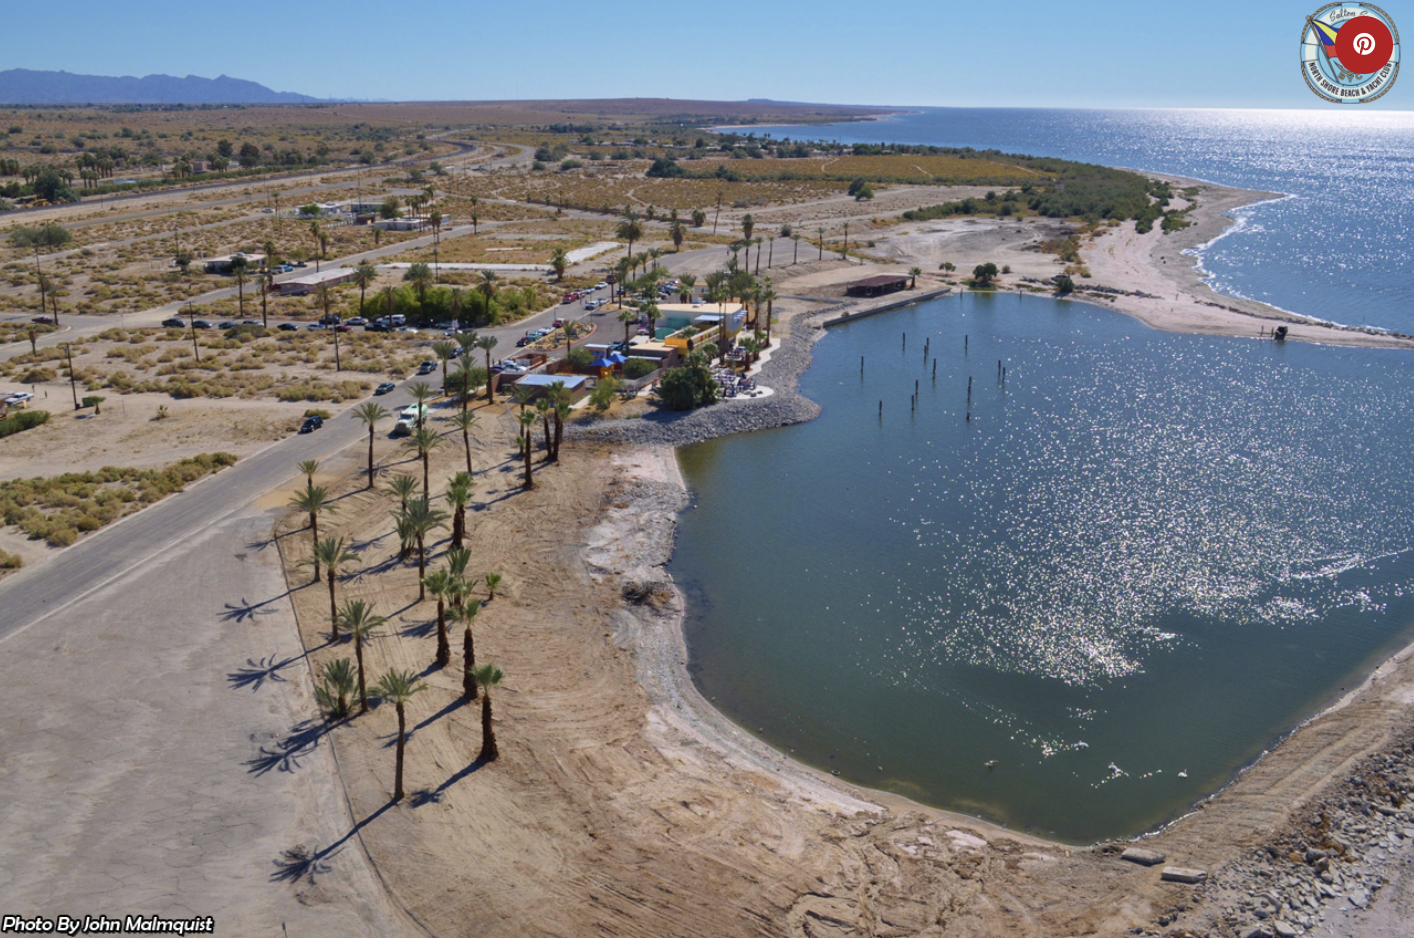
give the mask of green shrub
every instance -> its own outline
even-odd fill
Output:
[[[624,363],[623,370],[624,376],[630,380],[641,378],[658,369],[658,363],[649,360],[640,358],[632,358]]]
[[[44,411],[32,411],[24,410],[0,420],[0,438],[27,430],[40,425],[48,421],[50,414]]]
[[[0,569],[18,569],[23,567],[23,560],[21,556],[17,554],[7,552],[0,548]]]
[[[690,410],[714,402],[717,398],[719,387],[713,378],[705,356],[699,351],[689,353],[685,366],[665,370],[658,384],[658,395],[664,405],[673,410]]]

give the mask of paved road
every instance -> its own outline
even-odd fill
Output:
[[[6,634],[0,641],[0,797],[0,890],[6,914],[214,916],[217,936],[402,936],[422,933],[387,894],[362,849],[323,726],[315,716],[310,681],[276,549],[269,542],[272,514],[246,505],[213,524],[200,523],[177,539],[123,525],[87,543],[126,560],[164,540],[166,544],[118,579],[76,579],[75,591],[94,588],[54,616],[18,633],[12,626],[31,617],[0,598]],[[100,558],[82,550],[52,571],[66,577],[101,577]]]

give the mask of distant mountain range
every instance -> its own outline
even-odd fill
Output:
[[[80,75],[61,71],[39,71],[23,69],[0,70],[0,104],[267,104],[316,102],[320,99],[295,93],[277,92],[254,82],[222,76],[212,79],[189,75],[184,78],[162,75],[149,75],[141,78]]]

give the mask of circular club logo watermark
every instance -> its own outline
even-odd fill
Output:
[[[1306,19],[1302,35],[1301,58],[1302,74],[1308,86],[1317,96],[1334,103],[1366,103],[1378,99],[1393,86],[1399,67],[1399,36],[1393,21],[1385,11],[1373,4],[1360,2],[1336,2],[1322,7]]]

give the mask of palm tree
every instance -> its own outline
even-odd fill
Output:
[[[696,208],[691,211],[690,216],[693,227],[700,228],[705,225],[706,213],[702,208]]]
[[[382,299],[386,316],[391,317],[395,308],[396,298],[396,291],[394,287],[386,284],[379,294]]]
[[[773,302],[778,296],[773,289],[771,278],[766,277],[755,294],[759,316],[759,304],[764,301],[767,307],[766,322],[766,346],[770,345],[771,326]]]
[[[503,578],[501,574],[492,572],[485,574],[484,581],[488,591],[487,602],[494,600],[495,593]]]
[[[312,486],[314,477],[317,472],[319,467],[319,463],[317,459],[301,460],[297,465],[297,469],[306,476],[307,482],[307,487]]]
[[[630,342],[630,331],[635,323],[639,321],[640,315],[637,309],[631,308],[625,308],[617,316],[618,320],[624,323],[625,327],[625,343]]]
[[[679,295],[682,303],[689,303],[692,301],[693,293],[697,280],[696,275],[690,274],[684,274],[679,277],[680,285]]]
[[[268,297],[273,287],[273,274],[266,270],[257,276],[258,291],[261,299],[262,317],[262,327],[268,329]]]
[[[418,406],[418,417],[417,424],[418,428],[423,428],[425,421],[425,413],[427,402],[437,396],[436,391],[425,382],[415,382],[408,388]]]
[[[392,415],[378,403],[369,401],[353,409],[353,416],[367,426],[369,434],[368,445],[368,488],[373,486],[375,472],[374,461],[374,436],[377,423],[388,418]]]
[[[230,268],[236,280],[238,288],[238,301],[240,318],[244,319],[243,290],[244,286],[247,281],[247,273],[248,261],[244,255],[237,254],[231,261]]]
[[[475,659],[473,625],[482,608],[481,601],[471,598],[458,607],[454,607],[451,613],[453,619],[464,626],[463,643],[463,699],[474,700],[477,696],[477,684],[474,679]]]
[[[460,404],[460,416],[464,416],[467,412],[470,400],[474,390],[478,388],[485,382],[487,372],[479,366],[472,365],[469,360],[465,359],[459,362],[457,369],[450,374],[449,392],[455,392],[459,398]],[[455,416],[451,421],[455,427],[459,425]]]
[[[555,424],[553,444],[549,446],[549,461],[558,461],[560,445],[562,440],[564,422],[570,414],[570,393],[562,379],[551,382],[546,391],[546,396],[550,404]]]
[[[424,586],[437,602],[437,648],[435,662],[436,666],[443,667],[448,664],[450,655],[449,643],[446,624],[446,601],[452,592],[453,579],[449,572],[439,570],[429,574],[424,581]]]
[[[314,544],[318,544],[317,518],[320,513],[337,511],[337,507],[330,502],[328,488],[311,485],[291,498],[289,503],[290,507],[308,513],[310,527]],[[316,552],[314,573],[316,582],[321,574],[318,564],[318,555]]]
[[[489,663],[475,669],[473,676],[475,681],[483,690],[481,715],[482,729],[482,746],[477,758],[479,763],[487,763],[495,761],[499,755],[493,728],[491,699],[489,692],[490,688],[500,684],[504,678],[503,669]]]
[[[471,592],[472,586],[466,579],[466,571],[470,564],[471,554],[469,549],[452,547],[444,554],[448,565],[448,572],[452,579],[452,584],[449,594],[452,605],[456,608],[461,608],[465,597]]]
[[[567,254],[563,249],[557,247],[552,254],[550,261],[550,265],[556,274],[557,281],[562,281],[565,272],[570,264]]]
[[[405,727],[405,705],[415,695],[428,687],[414,672],[391,669],[381,677],[375,688],[376,692],[382,699],[394,703],[398,719],[398,739],[396,748],[395,779],[393,801],[400,801],[404,797],[403,782],[403,772],[406,734]]]
[[[497,289],[496,285],[498,278],[494,271],[483,271],[475,289],[485,298],[485,310],[488,324],[493,325],[497,322],[493,308],[493,304],[496,296]],[[489,354],[488,356],[488,371],[489,369]]]
[[[439,257],[440,231],[443,221],[443,215],[439,210],[434,210],[429,213],[428,221],[433,231],[434,243],[434,282],[437,278],[439,273]]]
[[[320,270],[320,262],[323,258],[324,248],[327,243],[327,237],[317,220],[310,222],[309,229],[311,237],[315,240],[319,252],[316,256],[316,271]]]
[[[409,554],[416,545],[417,535],[413,522],[406,509],[393,513],[395,520],[395,530],[399,538],[399,547],[398,562],[405,562]]]
[[[356,562],[361,559],[359,555],[347,550],[345,538],[341,536],[337,538],[329,538],[315,542],[312,560],[303,561],[301,565],[313,565],[317,572],[322,562],[325,570],[330,599],[332,639],[337,640],[339,636],[339,614],[337,609],[335,592],[338,569],[346,564]],[[316,582],[319,575],[316,571]]]
[[[478,196],[473,195],[468,198],[470,205],[470,216],[473,226],[473,232],[474,236],[478,234],[478,206],[480,201]]]
[[[432,451],[442,445],[443,440],[431,427],[420,427],[413,432],[404,445],[416,451],[422,463],[423,471],[423,500],[430,499],[429,456]]]
[[[425,586],[421,583],[426,574],[426,539],[437,528],[444,526],[447,516],[444,512],[434,508],[424,499],[410,501],[404,515],[416,543],[418,556],[419,592],[419,602],[426,600]]]
[[[681,222],[676,220],[671,223],[669,233],[676,252],[680,252],[685,239],[685,230]]]
[[[799,243],[801,239],[801,235],[798,233],[792,233],[790,237],[794,243],[793,252],[794,250],[792,265],[798,264],[798,255]]]
[[[359,314],[361,318],[364,314],[366,292],[367,288],[375,283],[377,278],[377,269],[366,260],[360,262],[354,271],[353,280],[360,290]]]
[[[465,508],[471,497],[472,479],[470,474],[460,472],[448,480],[446,497],[452,508],[453,521],[452,526],[451,545],[454,549],[462,547],[465,534]]]
[[[618,238],[627,241],[627,257],[632,258],[632,250],[634,242],[641,239],[644,233],[643,227],[636,212],[630,207],[625,206],[624,219],[616,228],[616,234]]]
[[[523,410],[516,416],[521,428],[520,436],[524,460],[524,469],[525,475],[523,488],[529,490],[534,488],[532,469],[533,430],[538,417],[534,411]]]
[[[426,323],[426,313],[425,300],[428,289],[433,285],[434,279],[431,269],[424,262],[417,262],[412,264],[404,276],[404,281],[411,284],[418,296],[419,302],[419,320]]]
[[[911,279],[910,286],[910,290],[915,289],[916,287],[916,280],[923,272],[920,267],[915,266],[910,268],[909,273]]]
[[[399,499],[399,512],[405,512],[409,501],[416,492],[417,484],[415,477],[407,474],[400,474],[390,479],[385,492]]]
[[[628,280],[630,272],[632,268],[632,262],[628,257],[618,259],[615,265],[615,272],[616,276],[614,286],[611,290],[611,294],[616,292],[619,298],[623,297]]]
[[[491,352],[498,343],[498,339],[494,336],[479,336],[475,344],[486,353],[487,383],[487,403],[494,403],[494,381],[490,373],[491,363]]]
[[[538,418],[542,421],[544,433],[544,440],[547,462],[551,460],[552,444],[551,416],[553,412],[551,401],[546,397],[542,397],[535,401],[535,411]]]
[[[456,343],[448,340],[440,340],[433,343],[432,349],[435,355],[441,363],[443,376],[443,388],[445,394],[448,384],[448,377],[447,372],[448,364],[458,353],[459,347]]]
[[[741,219],[741,224],[744,240],[749,243],[752,239],[755,222],[752,214],[748,213]],[[750,264],[749,257],[750,249],[748,245],[747,250],[748,256],[747,261],[748,268]]]
[[[350,710],[349,697],[355,686],[355,677],[350,659],[341,658],[326,662],[320,672],[321,679],[315,690],[317,704],[329,712],[331,718],[340,719],[347,716]]]
[[[360,705],[359,714],[366,713],[368,708],[364,674],[363,643],[365,639],[372,638],[375,631],[388,622],[385,618],[374,614],[372,605],[360,599],[350,601],[339,611],[338,618],[353,637],[355,645],[355,654],[358,670],[358,689]]]
[[[467,410],[462,410],[451,417],[449,421],[454,428],[461,430],[463,438],[466,460],[467,472],[469,476],[473,473],[469,438],[470,430],[475,426],[478,420],[477,415]]]

